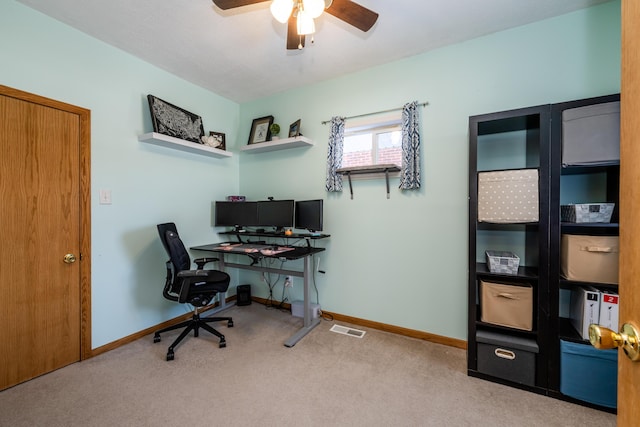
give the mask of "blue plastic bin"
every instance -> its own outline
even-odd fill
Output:
[[[617,349],[609,350],[599,350],[589,345],[565,341],[561,340],[560,345],[561,354],[560,379],[560,392],[566,395],[587,402],[606,407],[617,408],[617,365],[618,353]]]

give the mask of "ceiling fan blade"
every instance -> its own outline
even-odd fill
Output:
[[[325,10],[330,14],[348,23],[365,32],[367,32],[374,25],[378,18],[379,14],[356,3],[349,0],[333,0],[331,5]]]
[[[213,2],[219,9],[225,10],[244,6],[253,4],[262,3],[268,0],[213,0]]]
[[[297,17],[292,15],[288,20],[287,31],[287,38],[286,47],[288,50],[292,50],[299,49],[299,45],[305,46],[305,35],[300,36],[297,32]]]

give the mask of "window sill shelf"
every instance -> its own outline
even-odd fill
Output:
[[[377,165],[359,166],[341,168],[336,170],[337,173],[348,176],[351,199],[353,198],[352,175],[371,175],[384,173],[386,183],[387,199],[390,199],[389,178],[389,173],[400,172],[401,168],[395,164],[381,164]]]
[[[379,165],[357,166],[352,167],[348,167],[340,168],[335,171],[343,175],[352,175],[371,174],[393,172],[400,172],[400,167],[395,164],[381,164]]]

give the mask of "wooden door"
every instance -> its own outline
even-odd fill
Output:
[[[88,169],[89,111],[0,86],[0,204],[0,341],[0,390],[78,361],[89,354],[91,345],[88,319],[89,251],[88,238]],[[76,257],[76,262],[63,261],[68,253]]]
[[[636,0],[622,0],[622,71],[621,94],[621,167],[620,214],[620,323],[632,322],[640,328],[640,105],[640,25],[640,3]],[[624,427],[637,425],[640,415],[640,362],[633,363],[619,350],[618,377],[618,425]]]

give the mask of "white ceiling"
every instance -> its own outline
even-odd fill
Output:
[[[119,48],[184,79],[236,102],[244,102],[410,56],[462,41],[570,12],[610,0],[356,0],[360,4],[380,14],[380,18],[372,29],[364,33],[325,13],[316,22],[315,42],[299,51],[285,50],[286,26],[273,19],[269,10],[269,1],[228,11],[219,10],[210,0],[17,0],[20,2],[94,37]]]

